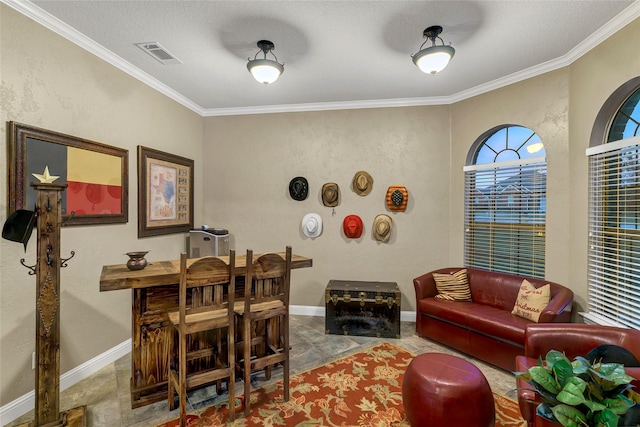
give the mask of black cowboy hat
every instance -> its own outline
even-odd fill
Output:
[[[24,210],[20,209],[13,212],[7,219],[4,224],[2,232],[2,238],[12,241],[23,243],[26,253],[27,244],[31,236],[35,224],[36,216],[35,211]]]
[[[307,197],[309,188],[307,179],[299,176],[294,178],[290,181],[289,188],[289,192],[292,199],[299,201],[305,200]]]

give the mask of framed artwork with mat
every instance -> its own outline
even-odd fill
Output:
[[[194,161],[186,158],[138,145],[138,237],[144,237],[175,233],[187,232],[193,228],[194,214],[193,190],[194,186]]]

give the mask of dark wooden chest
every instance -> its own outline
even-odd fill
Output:
[[[330,280],[326,288],[325,297],[326,308],[325,321],[325,330],[327,334],[352,335],[391,338],[400,338],[400,311],[401,295],[398,285],[394,282],[377,282]]]

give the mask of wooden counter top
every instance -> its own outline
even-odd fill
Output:
[[[104,265],[100,277],[100,292],[127,289],[145,288],[154,286],[175,284],[179,283],[179,275],[180,271],[178,259],[167,261],[153,261],[143,270],[134,271],[127,269],[126,264],[110,265]],[[312,267],[312,259],[304,256],[292,254],[292,269],[305,268]],[[243,275],[246,267],[246,255],[236,255],[236,275]],[[262,254],[254,254],[254,259],[256,259]],[[219,257],[228,262],[228,257]],[[284,252],[277,253],[284,258]]]

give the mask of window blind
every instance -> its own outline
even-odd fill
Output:
[[[640,329],[640,137],[635,137],[587,149],[589,160],[589,241],[588,264],[588,304],[589,314],[604,318],[617,325]]]
[[[546,162],[544,158],[533,158],[525,160],[476,165],[465,167],[465,266],[532,277],[544,278],[545,269],[546,174]]]

